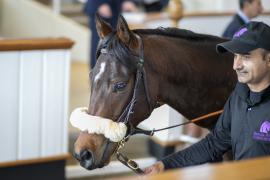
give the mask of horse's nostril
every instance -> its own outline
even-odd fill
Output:
[[[78,154],[75,152],[73,152],[73,157],[79,161],[81,160],[79,154]]]
[[[84,149],[85,150],[81,150],[80,153],[76,153],[76,152],[73,153],[74,157],[78,160],[81,166],[89,170],[91,170],[97,167],[94,166],[94,164],[93,153],[91,151]]]
[[[90,151],[86,150],[82,150],[80,153],[80,159],[83,160],[91,160],[92,158],[92,153]]]

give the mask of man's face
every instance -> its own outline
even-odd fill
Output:
[[[261,0],[254,0],[250,3],[247,2],[245,5],[245,7],[248,12],[249,19],[250,18],[254,18],[261,14],[263,10],[262,3],[261,5]]]
[[[246,83],[247,85],[257,87],[261,85],[262,83],[269,82],[270,80],[270,65],[269,54],[266,55],[264,50],[259,48],[259,49],[254,50],[249,52],[250,53],[245,55],[241,54],[235,54],[234,61],[233,69],[236,71],[238,77],[238,81],[242,83]]]

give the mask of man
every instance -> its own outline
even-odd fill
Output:
[[[216,125],[212,131],[203,139],[199,142],[182,151],[173,154],[145,169],[145,174],[154,174],[169,169],[196,165],[208,162],[214,162],[222,156],[227,150],[232,150],[234,160],[239,160],[270,155],[270,39],[270,27],[262,22],[250,22],[244,26],[236,33],[231,41],[223,43],[217,45],[217,52],[222,53],[228,51],[235,54],[233,68],[236,72],[239,81],[231,95],[225,104],[224,111],[218,120]]]
[[[227,27],[222,36],[228,38],[232,38],[235,32],[242,26],[247,23],[253,18],[257,17],[258,15],[262,13],[263,9],[262,7],[261,0],[239,0],[240,11],[235,15],[230,23]]]
[[[90,57],[90,68],[93,69],[96,63],[96,54],[97,46],[99,41],[99,37],[97,33],[95,19],[95,14],[97,13],[113,26],[115,28],[116,26],[118,17],[123,7],[124,12],[125,11],[134,11],[138,8],[136,6],[133,2],[126,0],[87,0],[87,1],[84,8],[84,12],[88,15],[89,19],[89,27],[91,31],[91,41],[90,46],[91,44]]]

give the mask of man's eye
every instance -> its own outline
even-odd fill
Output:
[[[127,84],[124,82],[117,82],[119,83],[115,83],[113,86],[113,92],[115,92],[124,90]]]
[[[250,55],[248,53],[247,55],[243,55],[243,58],[246,59],[250,59]]]

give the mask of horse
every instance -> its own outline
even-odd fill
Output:
[[[148,118],[153,110],[163,104],[167,104],[175,109],[188,119],[191,119],[222,109],[226,101],[233,89],[237,81],[236,76],[232,68],[233,62],[233,55],[229,54],[218,54],[215,48],[217,44],[226,41],[226,39],[210,35],[199,34],[188,30],[173,28],[142,29],[130,30],[126,21],[122,16],[119,17],[116,29],[114,29],[97,15],[96,20],[96,24],[100,40],[97,52],[97,64],[90,73],[91,91],[89,106],[85,111],[88,115],[110,119],[111,121],[116,123],[123,122],[127,127],[127,134],[131,132],[132,127],[136,127],[139,123]],[[119,147],[119,143],[109,140],[110,136],[94,132],[90,133],[83,128],[74,145],[74,156],[84,168],[90,170],[106,166],[110,161],[111,157]],[[214,117],[197,123],[198,126],[209,128],[213,127],[218,117]]]

